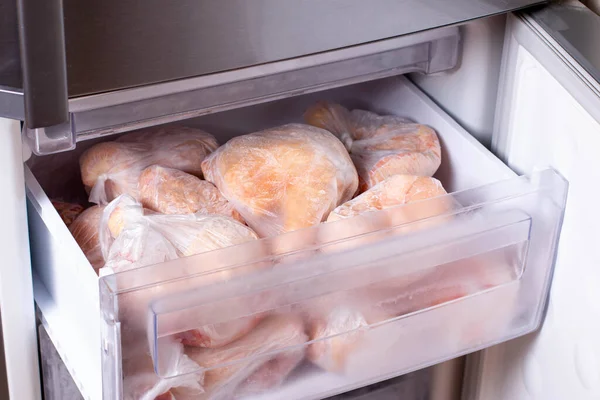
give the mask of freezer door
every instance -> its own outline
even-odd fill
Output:
[[[576,52],[575,46],[589,44],[597,47],[599,38],[585,37],[585,42],[574,42],[576,28],[600,26],[600,18],[588,10],[577,7],[549,9],[542,14],[514,15],[508,19],[503,63],[492,147],[508,165],[518,173],[529,173],[539,166],[552,166],[569,181],[570,189],[545,322],[540,331],[489,349],[469,360],[468,375],[463,398],[471,400],[500,399],[597,399],[600,395],[600,311],[600,294],[597,289],[600,285],[600,247],[597,243],[600,212],[597,203],[600,160],[597,155],[600,142],[600,85],[593,77],[591,59],[583,57],[585,47]],[[587,23],[574,25],[584,17]]]

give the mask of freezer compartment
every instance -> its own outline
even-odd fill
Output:
[[[166,391],[184,381],[198,382],[217,395],[249,394],[278,382],[284,384],[252,397],[277,399],[322,398],[399,375],[530,332],[541,323],[565,201],[566,182],[551,169],[526,177],[517,177],[404,77],[394,77],[207,116],[185,122],[214,132],[221,143],[233,136],[284,123],[298,121],[306,107],[321,98],[386,114],[402,115],[435,128],[440,138],[444,158],[437,174],[450,195],[199,255],[98,278],[47,198],[65,195],[77,180],[77,153],[82,150],[34,159],[26,173],[33,263],[36,274],[36,298],[51,338],[86,398],[122,398],[135,382],[135,370],[143,370]],[[230,335],[241,331],[235,341],[220,348],[204,349],[206,336]],[[173,356],[179,352],[193,361],[182,367]]]
[[[429,365],[532,331],[539,325],[551,269],[553,245],[562,210],[560,203],[565,181],[549,169],[529,179],[522,177],[395,209],[317,227],[164,264],[101,278],[101,300],[106,326],[121,328],[109,337],[120,338],[109,346],[119,351],[104,357],[113,364],[118,353],[124,367],[139,362],[140,354],[134,347],[149,340],[154,370],[161,379],[179,381],[183,374],[195,373],[215,398],[225,398],[271,384],[272,377],[304,358],[320,368],[320,372],[306,372],[289,380],[273,398],[318,397]],[[439,210],[440,201],[454,210],[443,215],[390,227],[381,221],[394,221],[394,213],[422,215],[422,209]],[[180,341],[187,345],[184,351],[196,364],[179,371],[175,348]],[[124,393],[132,392],[127,370],[116,369],[110,383],[125,375]],[[231,344],[214,344],[213,340],[238,336]],[[266,249],[293,249],[282,253],[271,250],[269,255],[253,257]],[[305,379],[313,375],[326,378],[317,385]],[[205,273],[207,267],[218,272]]]

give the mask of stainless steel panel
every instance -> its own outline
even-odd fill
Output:
[[[4,86],[16,88],[22,88],[19,46],[18,37],[17,10],[17,5],[15,0],[0,0],[0,86]],[[0,115],[2,112],[2,108],[0,108]]]
[[[37,154],[45,154],[72,149],[77,141],[180,120],[225,110],[374,79],[416,71],[424,73],[434,73],[454,68],[458,62],[460,36],[458,27],[448,27],[312,55],[188,79],[78,98],[69,100],[70,123],[48,129],[26,129],[26,136],[30,141],[30,147]]]
[[[540,0],[254,0],[184,0],[169,2],[158,0],[97,0],[93,1],[65,0],[64,6],[69,92],[71,97],[196,76],[291,58],[394,37],[427,29],[464,22],[473,19],[500,13],[544,2]]]
[[[62,0],[45,0],[41,2],[34,0],[17,0],[19,28],[19,38],[25,107],[25,122],[28,128],[39,128],[62,124],[68,121],[68,101],[66,75],[66,57],[65,53]]]

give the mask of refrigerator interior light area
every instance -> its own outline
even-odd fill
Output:
[[[119,293],[117,279],[97,279],[80,250],[52,207],[51,169],[76,164],[78,154],[90,145],[132,129],[170,122],[220,131],[219,142],[242,133],[288,122],[314,101],[324,98],[381,112],[407,115],[438,129],[447,157],[438,175],[453,193],[449,197],[463,205],[446,227],[431,228],[423,235],[408,233],[405,241],[380,241],[346,254],[335,253],[320,263],[320,256],[310,257],[305,266],[332,274],[330,290],[349,290],[343,284],[347,272],[336,263],[368,263],[369,256],[436,267],[482,256],[489,262],[499,252],[510,259],[517,274],[498,286],[369,327],[367,336],[380,345],[395,334],[398,340],[390,348],[395,360],[381,361],[382,348],[370,352],[362,379],[327,374],[304,365],[288,383],[255,399],[389,398],[400,393],[376,388],[370,393],[355,390],[390,379],[404,388],[422,388],[410,400],[566,399],[597,399],[600,395],[600,324],[594,316],[600,312],[597,289],[600,284],[599,255],[594,244],[600,213],[595,205],[600,163],[596,155],[600,140],[600,70],[574,31],[600,32],[600,18],[575,1],[512,14],[504,14],[369,44],[244,68],[247,81],[231,79],[228,73],[154,85],[151,97],[146,86],[118,93],[101,93],[69,100],[70,130],[54,132],[37,129],[22,129],[15,121],[1,120],[5,143],[0,150],[0,167],[5,173],[0,183],[7,190],[0,207],[3,243],[7,243],[6,264],[26,266],[18,271],[0,269],[0,299],[8,383],[12,396],[22,388],[25,399],[40,399],[36,346],[37,328],[33,325],[33,296],[37,304],[43,352],[65,364],[51,370],[68,371],[84,400],[121,399],[120,319],[110,315],[123,292],[145,289],[133,284]],[[306,300],[298,293],[310,286],[318,297],[325,278],[303,272],[282,254],[283,263],[307,281],[269,276],[276,283],[266,288],[289,288],[290,301],[269,306],[273,311]],[[168,298],[147,310],[159,322],[184,311]],[[251,296],[246,287],[232,283],[222,287],[236,296]],[[394,273],[385,262],[373,263],[372,276]],[[159,323],[148,331],[148,340],[159,349]],[[7,306],[10,300],[32,305],[25,314]],[[191,294],[184,299],[198,309],[207,306]],[[298,233],[282,244],[299,246],[304,236]],[[231,304],[220,297],[211,304],[217,309]],[[28,197],[29,239],[23,223]],[[159,353],[153,359],[155,371],[162,372]],[[258,277],[246,285],[264,285]],[[106,116],[113,125],[100,126]],[[217,78],[218,87],[205,84]],[[211,260],[201,254],[196,260]],[[27,160],[24,174],[21,159]],[[428,243],[425,253],[419,246]]]

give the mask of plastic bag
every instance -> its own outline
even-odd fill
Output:
[[[356,191],[358,183],[356,170],[344,146],[330,133],[322,129],[300,124],[290,124],[234,138],[221,147],[203,161],[202,168],[206,179],[214,183],[250,226],[262,237],[271,236],[318,224],[338,205],[350,199]]]
[[[211,368],[206,371],[204,377],[204,388],[206,392],[204,399],[216,400],[229,399],[262,391],[279,385],[302,360],[304,356],[304,347],[300,346],[306,342],[308,338],[304,332],[304,325],[299,317],[292,315],[273,315],[262,321],[257,327],[244,337],[224,347],[212,349],[188,348],[187,353],[191,359],[204,368]],[[292,348],[279,352],[275,352],[290,347]],[[226,366],[218,367],[226,362]]]
[[[304,116],[307,123],[330,131],[341,139],[347,148],[357,169],[360,181],[360,190],[364,191],[391,176],[401,174],[407,175],[432,176],[441,165],[441,150],[438,138],[434,130],[427,126],[414,123],[410,120],[394,116],[380,116],[371,112],[360,110],[349,111],[340,105],[321,102],[309,108]]]
[[[68,228],[88,260],[96,272],[104,265],[104,258],[100,244],[99,237],[100,222],[104,210],[104,206],[92,206],[81,213]]]
[[[440,181],[434,178],[428,177],[405,175],[395,175],[383,181],[351,200],[334,209],[327,218],[328,222],[352,217],[369,212],[377,211],[432,198],[447,194]],[[412,207],[406,211],[411,215],[405,215],[400,208],[389,214],[391,225],[396,225],[441,214],[449,210],[447,202],[424,202],[422,207]]]
[[[173,378],[164,379],[158,376],[155,372],[151,356],[144,343],[133,343],[123,347],[123,391],[125,400],[169,400],[174,399],[173,390],[177,388],[185,391],[190,395],[201,396],[204,391],[201,386],[202,380],[202,375],[197,373],[199,366],[184,354],[184,349],[183,345],[174,341],[163,341],[161,348],[162,356],[167,366],[167,374]]]
[[[190,174],[174,169],[154,165],[143,170],[140,176],[138,185],[141,202],[145,208],[165,214],[191,214],[195,213],[206,214],[218,214],[231,217],[243,223],[243,219],[239,214],[212,183],[200,179]]]
[[[248,227],[228,217],[215,215],[174,215],[148,214],[138,202],[130,196],[122,195],[106,206],[101,222],[100,231],[100,243],[106,259],[105,267],[100,271],[102,276],[151,265],[251,241],[257,239],[257,235]],[[147,325],[148,303],[168,294],[172,294],[175,289],[161,284],[121,296],[119,302],[119,315],[126,328],[138,332],[145,332]],[[217,326],[205,326],[182,333],[176,336],[188,345],[205,346],[224,345],[248,332],[259,321],[252,318],[236,320]],[[216,274],[207,275],[203,280],[204,284],[233,278],[238,270],[224,269]],[[200,274],[221,269],[221,264],[213,265],[189,265],[189,274]],[[161,269],[153,269],[153,280],[141,271],[139,277],[143,282],[162,281]],[[177,284],[176,291],[184,291],[198,285],[198,279],[187,284],[184,280]],[[166,277],[169,271],[164,271],[166,280],[173,279]],[[178,320],[171,322],[177,327]],[[127,279],[136,279],[134,275]]]
[[[310,345],[307,353],[307,357],[310,361],[324,369],[333,372],[340,372],[344,371],[347,359],[357,347],[361,345],[362,337],[364,332],[359,329],[369,325],[364,314],[357,309],[347,305],[341,304],[330,308],[320,316],[313,316],[309,323],[309,336],[310,340],[315,342]]]
[[[82,180],[89,195],[89,201],[98,204],[105,204],[122,194],[128,194],[137,199],[138,195],[138,180],[142,170],[151,165],[157,164],[165,167],[174,168],[198,176],[202,176],[201,163],[205,157],[217,148],[217,142],[213,136],[201,130],[186,127],[171,126],[141,130],[125,135],[113,142],[105,142],[97,144],[84,152],[80,158],[80,165]]]
[[[65,202],[57,200],[51,200],[54,207],[67,227],[69,227],[74,221],[84,210],[83,206],[77,204]]]

